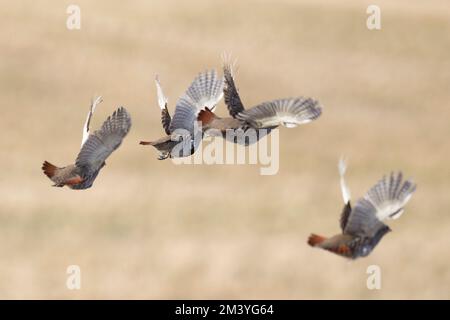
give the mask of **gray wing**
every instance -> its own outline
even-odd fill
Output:
[[[89,136],[90,130],[90,122],[93,115],[98,104],[102,102],[103,100],[101,96],[99,96],[94,99],[92,99],[91,103],[90,110],[88,113],[87,118],[85,124],[83,128],[83,133],[81,145],[82,147],[84,143],[85,143]]]
[[[355,206],[349,215],[344,229],[342,233],[357,236],[368,237],[372,237],[381,229],[387,226],[379,220],[376,215],[376,208],[372,204],[372,203],[365,199],[361,199],[357,201]]]
[[[406,204],[410,199],[413,193],[416,189],[416,185],[410,180],[403,181],[403,176],[401,172],[397,173],[398,174],[391,173],[388,179],[386,175],[370,189],[364,197],[367,200],[377,209],[376,216],[382,221],[386,219],[395,219],[400,217]]]
[[[224,58],[223,68],[225,83],[223,91],[224,93],[224,100],[227,107],[230,115],[234,118],[241,112],[245,110],[234,82],[232,67],[232,65],[228,59]]]
[[[167,135],[170,135],[170,129],[171,117],[167,107],[168,101],[168,100],[164,94],[159,80],[159,76],[157,74],[155,78],[155,83],[157,91],[157,94],[158,104],[161,110],[161,119],[162,125]]]
[[[170,135],[171,132],[170,131],[171,117],[167,107],[167,104],[164,109],[161,110],[161,119],[162,125],[167,135]]]
[[[88,174],[92,174],[99,170],[109,155],[120,146],[124,137],[128,134],[131,126],[131,117],[124,107],[120,107],[110,116],[109,116],[100,129],[91,134],[88,139],[84,144],[79,153],[76,160],[76,166],[85,170]]]
[[[342,211],[340,219],[340,226],[343,233],[348,223],[349,217],[352,210],[352,208],[350,202],[347,202]]]
[[[358,200],[348,219],[345,229],[345,233],[354,234],[367,234],[372,236],[381,228],[385,226],[382,222],[386,219],[397,218],[402,214],[404,207],[411,197],[417,186],[410,180],[403,181],[403,176],[401,172],[397,174],[391,173],[389,179],[384,177],[372,187],[364,197]]]
[[[275,127],[281,125],[283,125],[289,128],[298,126],[298,125],[310,122],[318,118],[322,114],[322,109],[318,101],[308,98],[299,97],[297,98],[292,98],[280,99],[263,103],[250,109],[241,112],[235,117],[249,123],[255,128],[260,128]]]
[[[177,101],[175,112],[171,121],[170,130],[172,133],[178,129],[185,129],[192,133],[194,129],[194,122],[195,122],[199,111],[207,107],[212,111],[223,96],[223,79],[219,78],[215,70],[205,72],[201,73],[196,77],[182,97]]]

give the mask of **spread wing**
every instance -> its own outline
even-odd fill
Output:
[[[109,116],[100,129],[91,134],[81,149],[76,160],[76,166],[85,170],[86,170],[87,174],[92,174],[99,170],[110,154],[119,147],[123,139],[129,131],[131,126],[131,118],[125,108],[121,107],[110,116]]]
[[[155,77],[155,82],[157,90],[158,104],[161,110],[161,119],[162,125],[167,135],[170,135],[170,129],[171,117],[167,107],[168,101],[163,92],[158,76]]]
[[[402,214],[404,207],[411,197],[417,186],[410,180],[403,181],[403,176],[401,172],[397,174],[391,173],[389,179],[384,177],[368,191],[364,198],[358,200],[348,219],[348,222],[345,228],[345,233],[359,235],[363,234],[372,236],[376,234],[379,229],[385,226],[382,222],[386,219],[397,218]]]
[[[376,216],[382,221],[386,219],[396,219],[400,217],[403,212],[404,207],[409,200],[416,189],[416,185],[410,180],[403,181],[403,176],[401,172],[396,174],[392,173],[389,178],[385,176],[367,192],[364,198],[369,201],[370,201],[377,211]]]
[[[372,203],[365,199],[361,199],[357,201],[355,206],[347,218],[347,222],[343,231],[345,234],[349,234],[355,236],[369,237],[373,237],[379,230],[387,226],[376,217],[377,210],[372,204]]]
[[[350,214],[352,210],[352,208],[350,202],[347,202],[342,211],[340,219],[340,225],[342,232],[344,232],[345,228],[347,225]]]
[[[230,114],[234,118],[241,112],[245,110],[240,98],[239,94],[234,82],[233,73],[233,69],[231,61],[229,56],[224,55],[223,60],[223,68],[225,83],[223,91],[224,93],[224,100]]]
[[[349,217],[352,210],[350,199],[351,199],[350,192],[346,184],[345,179],[345,173],[347,168],[345,160],[343,157],[341,157],[338,164],[338,168],[340,177],[340,184],[342,195],[345,205],[341,215],[340,222],[340,226],[343,233],[344,231],[346,226],[348,222]]]
[[[340,185],[343,199],[345,204],[349,203],[351,199],[351,194],[349,189],[345,181],[345,173],[347,168],[345,160],[342,156],[338,163],[338,167],[340,178]]]
[[[241,112],[235,117],[249,123],[256,128],[277,127],[275,126],[283,125],[289,128],[298,126],[298,125],[310,122],[318,118],[322,112],[321,107],[318,102],[310,98],[297,97],[299,98],[294,98],[280,99],[263,103],[250,109]]]
[[[219,78],[215,70],[211,70],[200,74],[196,77],[182,97],[178,100],[173,118],[170,127],[170,132],[172,133],[178,129],[182,129],[187,130],[192,133],[194,132],[194,123],[197,118],[198,112],[206,107],[212,111],[223,96],[223,79]]]
[[[165,108],[161,110],[161,119],[162,125],[167,135],[170,135],[170,130],[171,116],[166,106]]]
[[[94,99],[92,99],[90,109],[87,116],[83,129],[83,133],[81,145],[82,147],[87,140],[89,136],[90,130],[90,122],[93,115],[98,104],[100,104],[103,100],[101,96],[99,96]]]

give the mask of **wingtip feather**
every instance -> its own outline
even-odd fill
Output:
[[[158,75],[156,75],[155,78],[155,83],[157,90],[157,96],[158,104],[161,110],[163,110],[166,108],[168,101],[167,97],[164,94]]]

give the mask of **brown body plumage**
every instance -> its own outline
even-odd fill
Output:
[[[59,168],[49,162],[45,161],[43,164],[42,169],[45,175],[52,180],[56,184],[53,186],[61,187],[65,185],[70,185],[68,186],[75,185],[80,183],[84,180],[81,175],[81,170],[73,164],[62,168]]]

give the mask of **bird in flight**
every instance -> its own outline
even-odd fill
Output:
[[[202,138],[202,134],[201,130],[197,130],[196,121],[198,113],[203,109],[214,110],[216,106],[222,98],[223,94],[223,78],[219,78],[215,70],[212,70],[198,74],[184,94],[176,103],[175,112],[172,119],[169,113],[167,106],[168,101],[164,94],[160,83],[158,77],[155,79],[157,91],[158,103],[161,110],[161,121],[166,134],[167,135],[155,141],[141,141],[140,145],[150,145],[155,147],[159,152],[159,160],[175,157],[186,157],[192,155],[196,150]]]
[[[100,129],[95,131],[91,135],[89,127],[91,119],[97,105],[102,101],[102,97],[98,97],[92,101],[83,130],[83,135],[81,149],[74,163],[65,167],[58,167],[46,161],[43,164],[42,169],[45,175],[53,181],[55,187],[60,187],[67,186],[72,189],[87,189],[91,187],[99,172],[106,165],[105,161],[110,155],[115,150],[120,146],[124,138],[128,133],[131,127],[131,118],[127,110],[123,107],[118,108],[111,116],[109,116]]]
[[[342,233],[329,238],[323,237],[312,233],[307,241],[310,246],[324,249],[344,257],[354,259],[368,256],[377,245],[382,237],[392,230],[382,221],[389,219],[398,219],[404,211],[404,207],[409,200],[416,189],[416,185],[409,179],[404,182],[402,173],[391,173],[389,177],[385,176],[380,180],[367,192],[365,196],[357,201],[354,207],[351,206],[350,199],[350,193],[345,181],[344,176],[346,169],[345,161],[342,158],[339,163],[340,182],[341,190],[345,205],[340,220],[340,225]]]
[[[209,136],[220,136],[232,142],[245,145],[249,145],[256,142],[264,136],[270,133],[271,130],[281,125],[290,128],[313,121],[321,115],[322,109],[318,101],[308,98],[300,97],[279,99],[262,103],[249,109],[245,109],[235,84],[233,73],[233,63],[229,62],[231,57],[224,55],[223,62],[223,69],[225,81],[224,88],[224,99],[231,117],[222,118],[213,113],[213,111],[207,108],[199,112],[198,119],[202,124],[203,129]]]

